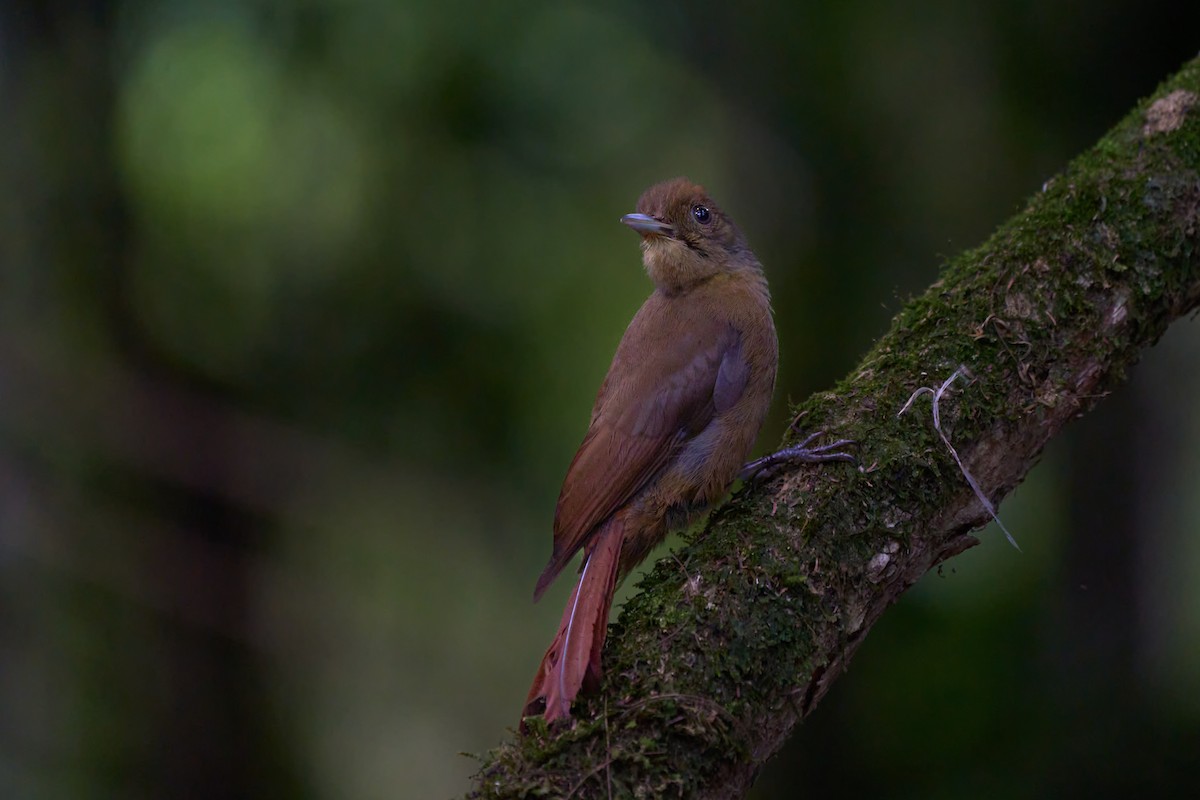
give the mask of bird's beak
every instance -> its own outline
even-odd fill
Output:
[[[673,228],[668,224],[642,213],[631,213],[623,216],[619,221],[645,236],[658,236],[669,237],[673,235]]]

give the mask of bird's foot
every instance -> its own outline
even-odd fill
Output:
[[[738,477],[747,482],[757,482],[769,477],[782,466],[789,463],[816,463],[834,461],[857,463],[853,456],[837,449],[856,444],[853,440],[841,439],[831,443],[810,448],[809,444],[825,434],[819,431],[810,435],[797,445],[786,447],[776,452],[747,463],[739,472]]]

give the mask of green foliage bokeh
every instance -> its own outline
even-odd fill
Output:
[[[783,354],[778,396],[760,450],[780,438],[787,397],[799,399],[846,372],[907,296],[935,279],[940,258],[975,243],[1195,50],[1198,13],[1181,3],[1102,0],[1082,14],[1069,2],[663,4],[350,0],[169,2],[20,3],[0,9],[0,669],[0,795],[7,797],[173,796],[428,797],[463,791],[474,764],[459,752],[486,750],[511,726],[569,587],[558,584],[537,607],[528,598],[548,551],[556,492],[617,339],[648,289],[634,237],[616,222],[649,183],[683,173],[705,184],[745,230],[771,279]],[[883,621],[825,703],[763,776],[755,797],[829,796],[1012,797],[1183,791],[1200,744],[1200,549],[1186,534],[1200,520],[1196,490],[1195,335],[1171,335],[1127,392],[1060,444],[1002,512],[1026,551],[1017,556],[995,536],[925,581]]]

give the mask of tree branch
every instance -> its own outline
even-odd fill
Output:
[[[733,797],[744,793],[763,764],[826,693],[884,609],[934,565],[978,543],[970,533],[990,518],[933,425],[928,398],[919,398],[903,417],[896,414],[919,386],[937,386],[963,364],[974,378],[940,398],[941,427],[986,496],[996,503],[1024,478],[1048,440],[1120,383],[1143,349],[1156,342],[1169,323],[1200,304],[1200,61],[1191,62],[1092,148],[1051,181],[981,247],[956,257],[926,294],[909,302],[867,357],[834,390],[809,399],[794,411],[803,428],[859,440],[861,465],[801,467],[736,496],[678,556],[661,560],[626,605],[608,640],[603,691],[576,704],[574,723],[547,730],[543,724],[486,755],[472,797]]]

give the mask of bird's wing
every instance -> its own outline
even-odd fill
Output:
[[[749,372],[741,356],[740,334],[729,323],[711,317],[698,326],[693,319],[688,330],[646,347],[622,345],[597,399],[591,425],[570,466],[556,507],[553,555],[537,583],[535,600],[576,552],[585,545],[597,526],[638,494],[656,474],[673,460],[681,446],[709,425],[716,411],[724,411],[741,394]]]

